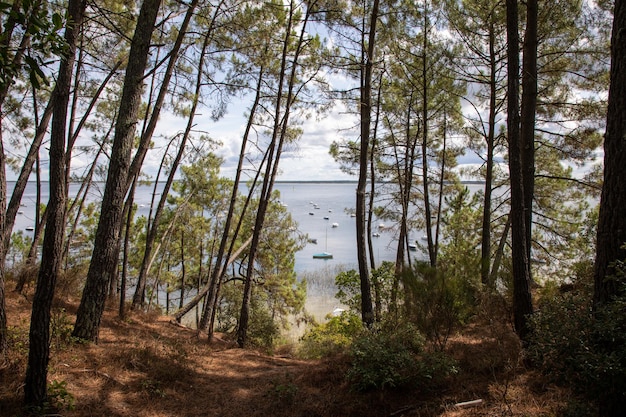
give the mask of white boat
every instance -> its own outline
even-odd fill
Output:
[[[32,226],[28,226],[24,229],[27,231],[34,231],[34,227]]]
[[[340,308],[335,308],[332,313],[332,316],[335,317],[342,316],[340,315],[346,311],[347,310]]]
[[[337,223],[332,223],[332,227],[335,228],[336,228],[340,225]]]
[[[417,249],[417,245],[415,244],[409,244],[409,250],[414,251],[418,250]]]

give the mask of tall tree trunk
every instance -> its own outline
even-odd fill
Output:
[[[371,124],[371,108],[372,78],[374,59],[376,31],[379,9],[379,0],[374,0],[370,16],[369,33],[367,44],[367,49],[364,53],[363,62],[364,68],[362,73],[360,111],[360,138],[359,175],[356,193],[356,222],[357,256],[360,281],[362,322],[369,327],[374,323],[374,315],[371,294],[369,271],[367,261],[365,227],[366,211],[365,206],[367,176],[370,128]]]
[[[604,179],[600,204],[597,235],[597,248],[594,272],[594,303],[596,307],[607,302],[620,293],[624,279],[617,276],[614,262],[626,260],[626,250],[623,246],[626,242],[626,183],[625,179],[626,163],[626,145],[624,141],[626,134],[626,67],[626,44],[623,39],[623,35],[626,31],[626,5],[623,0],[616,0],[615,5],[611,44],[611,67],[610,74],[611,80],[609,92],[606,131],[604,139]]]
[[[496,121],[497,79],[496,69],[497,61],[495,50],[495,28],[492,20],[489,29],[489,66],[490,70],[489,83],[489,102],[488,129],[486,140],[486,167],[484,191],[482,224],[481,231],[481,282],[483,286],[490,286],[490,281],[491,255],[491,210],[493,183],[494,153]]]
[[[528,316],[533,312],[530,290],[530,273],[529,262],[526,250],[525,218],[520,135],[519,94],[519,54],[518,11],[517,0],[506,0],[507,16],[507,51],[508,65],[507,86],[508,98],[507,121],[507,129],[509,144],[509,165],[511,188],[511,211],[513,280],[513,304],[515,329],[520,339],[525,340],[528,334]]]
[[[181,231],[180,243],[181,271],[180,286],[180,290],[179,309],[183,307],[184,303],[185,289],[186,267],[185,254],[185,245],[184,230]]]
[[[2,119],[0,116],[0,254],[6,254],[5,241],[2,237],[4,232],[5,215],[7,191],[6,176],[6,164],[2,136]],[[8,347],[7,332],[7,321],[5,295],[5,267],[4,256],[0,256],[0,360],[4,359]]]
[[[102,203],[101,215],[96,234],[93,254],[76,320],[73,335],[82,339],[96,341],[101,318],[104,308],[108,286],[118,263],[119,239],[125,195],[128,189],[131,154],[142,91],[143,80],[152,35],[161,0],[143,0],[131,46],[114,138],[108,175]]]
[[[11,84],[11,80],[3,80],[2,87],[0,90],[0,360],[4,357],[8,346],[7,337],[7,323],[5,297],[5,258],[8,247],[8,240],[6,243],[4,237],[7,232],[6,224],[6,204],[7,198],[6,165],[7,161],[3,144],[2,132],[3,119],[2,115],[3,103],[7,96]],[[13,32],[17,23],[14,17],[17,13],[22,5],[21,1],[15,0],[12,4],[0,38],[0,44],[3,48],[8,50],[12,40]],[[13,62],[17,64],[16,59],[21,59],[24,54],[16,54]]]
[[[130,247],[130,233],[134,213],[133,209],[135,190],[137,183],[137,179],[136,177],[131,186],[128,199],[124,209],[126,215],[122,214],[125,219],[125,223],[122,258],[123,258],[120,282],[119,304],[118,309],[118,317],[122,320],[124,320],[126,316],[126,298],[128,271],[128,263]]]
[[[142,132],[137,151],[134,156],[129,171],[129,177],[127,180],[126,190],[130,186],[130,182],[132,177],[140,172],[143,161],[151,143],[152,139],[160,114],[162,107],[169,90],[168,87],[175,68],[183,41],[187,33],[188,27],[195,10],[200,0],[192,0],[189,4],[183,21],[178,29],[178,33],[174,44],[169,54],[170,58],[162,80],[158,96],[154,103],[154,108],[151,115],[145,130]],[[152,2],[156,0],[144,0]]]
[[[604,181],[602,189],[597,235],[597,248],[594,272],[594,308],[610,302],[614,296],[623,294],[625,281],[623,274],[616,274],[615,261],[622,261],[626,259],[626,250],[624,246],[626,239],[626,159],[626,117],[626,46],[623,37],[626,32],[626,3],[622,0],[615,0],[614,17],[612,30],[610,82],[607,117],[607,126],[604,141]],[[600,405],[599,416],[604,417],[615,417],[623,415],[624,405],[624,396],[623,389],[619,389],[620,395],[615,395],[615,392],[606,392],[598,401]],[[613,346],[605,346],[608,351],[616,351]]]
[[[377,138],[381,109],[382,83],[379,81],[377,90],[376,109],[376,114],[371,141],[369,160],[369,164],[370,174],[369,178],[370,182],[370,190],[368,203],[366,228],[367,232],[367,241],[370,267],[372,270],[376,268],[376,262],[373,248],[372,235],[373,220],[374,206],[376,194],[376,161],[375,156],[377,149]],[[379,286],[377,282],[373,282],[375,302],[374,304],[375,312],[375,318],[377,321],[380,316],[380,308],[381,300],[379,300]]]
[[[0,242],[0,358],[7,350],[7,338],[6,334],[7,328],[5,297],[5,283],[4,279],[5,267],[5,258],[8,248],[8,244],[15,217],[6,213],[7,190],[6,177],[6,157],[2,139],[3,105],[13,81],[13,75],[9,75],[0,85],[0,201],[0,238],[3,242]],[[14,17],[22,6],[22,1],[16,0],[12,4],[0,38],[0,46],[7,50],[11,49],[14,30],[18,23]],[[7,63],[7,67],[17,69],[21,67],[25,51],[30,46],[31,35],[30,31],[25,29],[20,43],[12,58],[11,62]],[[31,17],[41,7],[42,1],[35,1],[30,5]],[[9,207],[13,208],[13,197]],[[10,227],[6,226],[7,221],[11,223]],[[31,25],[29,20],[26,29]],[[16,205],[19,206],[19,200]]]
[[[611,85],[609,89],[609,100],[606,121],[606,132],[604,136],[604,180],[600,202],[600,215],[598,219],[598,232],[594,279],[594,295],[593,300],[596,307],[608,302],[622,290],[621,286],[624,280],[616,272],[614,262],[626,260],[626,216],[624,212],[626,208],[626,148],[624,142],[626,135],[626,80],[626,46],[621,35],[626,32],[626,5],[623,0],[616,0],[613,15],[613,30],[611,40]]]
[[[438,203],[436,215],[431,214],[431,219],[435,217],[435,234],[434,244],[435,254],[438,253],[441,224],[441,215],[443,204],[445,176],[446,167],[447,139],[447,114],[444,109],[444,114],[442,138],[442,148],[441,169],[438,187]]]
[[[66,58],[61,59],[54,95],[50,147],[50,195],[47,207],[48,219],[44,238],[42,260],[33,301],[29,339],[29,354],[24,387],[24,401],[27,406],[42,406],[47,398],[47,370],[49,359],[50,313],[56,281],[62,259],[66,201],[65,152],[66,131],[69,99],[76,48],[77,37],[81,29],[86,4],[86,0],[70,0],[68,7],[68,17],[73,26],[66,28],[65,39],[69,47],[69,52]]]
[[[537,56],[538,40],[537,36],[538,0],[526,0],[526,28],[523,45],[522,91],[520,124],[520,138],[522,170],[524,189],[525,227],[526,238],[525,242],[527,256],[530,263],[531,255],[532,229],[535,169],[535,146],[534,141],[537,98]],[[532,274],[530,277],[532,282]]]
[[[422,50],[422,102],[422,166],[423,192],[425,215],[426,233],[430,266],[436,267],[437,261],[437,255],[432,232],[431,204],[430,203],[428,155],[429,125],[429,90],[427,74],[428,69],[427,60],[429,56],[427,52],[428,46],[429,18],[428,9],[428,2],[424,3],[424,22]]]

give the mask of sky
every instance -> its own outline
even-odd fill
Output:
[[[278,181],[356,181],[358,177],[341,172],[339,165],[329,153],[331,144],[347,137],[358,138],[358,116],[348,114],[342,105],[338,105],[320,119],[311,118],[303,123],[302,128],[304,133],[295,145],[289,145],[283,153],[279,165]],[[237,163],[246,120],[244,114],[247,107],[244,102],[231,105],[224,117],[216,122],[203,120],[201,115],[197,117],[197,129],[207,133],[214,139],[218,140],[223,144],[214,152],[224,159],[221,171],[222,176],[233,178]],[[160,119],[155,137],[157,148],[162,147],[163,137],[171,137],[184,130],[186,121],[169,113],[163,113]],[[154,179],[161,162],[161,151],[150,151],[144,162],[143,171]],[[458,159],[459,167],[467,167],[478,168],[482,163],[481,157],[469,150]],[[73,159],[73,168],[79,173],[84,171],[91,161],[79,156]],[[601,163],[602,154],[598,153],[597,158],[585,166],[575,168],[574,177],[581,177],[588,169],[590,165]],[[42,177],[45,181],[48,177],[47,164],[42,165]],[[10,181],[15,180],[17,175],[8,169],[6,178]]]
[[[341,171],[340,166],[328,152],[333,141],[340,141],[347,138],[358,140],[358,117],[354,114],[350,114],[342,103],[338,103],[319,119],[314,117],[304,121],[301,127],[304,135],[293,145],[288,145],[282,155],[279,165],[278,181],[357,181],[357,177]],[[243,100],[231,103],[225,115],[217,122],[200,114],[195,117],[196,129],[205,133],[222,144],[214,153],[223,158],[221,175],[233,179],[237,164],[246,121],[245,113],[250,104]],[[143,170],[153,180],[161,163],[162,153],[159,149],[164,149],[165,138],[171,138],[185,129],[186,120],[164,111],[159,120],[154,139],[157,150],[148,152],[144,161]],[[458,159],[459,168],[471,167],[476,168],[481,166],[483,160],[470,149]],[[76,154],[71,164],[77,173],[85,172],[92,160]],[[590,165],[600,163],[603,155],[599,152],[595,161],[590,161],[587,166],[575,167],[575,177],[581,177],[588,169]],[[47,164],[42,165],[42,179],[48,179]],[[10,181],[16,179],[16,174],[8,169],[6,178]]]
[[[358,139],[358,117],[348,113],[342,104],[338,104],[320,119],[312,118],[303,122],[302,128],[304,133],[295,145],[288,145],[283,152],[279,165],[278,181],[357,181],[357,177],[341,171],[340,166],[329,153],[331,143],[347,138]],[[203,124],[201,116],[197,118],[199,128],[207,132],[212,138],[220,141],[223,145],[215,152],[224,159],[221,172],[223,176],[233,178],[238,159],[246,121],[244,114],[247,103],[238,103],[230,106],[227,114],[220,121]],[[184,122],[167,113],[161,119],[159,124],[162,128],[161,133],[167,137],[171,137],[184,129]],[[160,156],[155,154],[147,156],[143,170],[153,175],[161,162]],[[469,151],[467,154],[459,158],[459,163],[464,166],[473,166],[482,164],[481,158]]]

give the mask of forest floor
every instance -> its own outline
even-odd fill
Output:
[[[84,417],[89,416],[175,417],[182,416],[299,416],[314,417],[338,416],[425,416],[456,417],[479,416],[554,416],[567,403],[567,391],[547,383],[537,371],[525,367],[517,340],[507,323],[473,325],[453,336],[447,344],[446,351],[458,361],[459,373],[449,378],[444,385],[431,390],[390,390],[362,393],[352,391],[344,376],[350,364],[347,356],[323,360],[301,360],[290,354],[290,347],[272,355],[237,348],[222,337],[211,342],[195,331],[171,323],[168,317],[134,315],[123,321],[118,320],[114,309],[108,309],[103,316],[98,344],[80,344],[67,342],[78,300],[66,298],[55,302],[48,380],[57,386],[51,399],[61,406],[58,411],[47,415]],[[28,330],[32,295],[25,296],[14,293],[9,286],[6,293],[9,328],[10,354],[0,366],[0,416],[22,416],[23,385],[28,353]],[[469,401],[480,403],[464,407],[457,404]],[[72,401],[73,410],[65,408]]]

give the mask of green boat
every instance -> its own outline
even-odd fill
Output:
[[[327,252],[323,252],[321,253],[313,254],[313,258],[316,259],[332,259],[333,257],[332,253]]]

